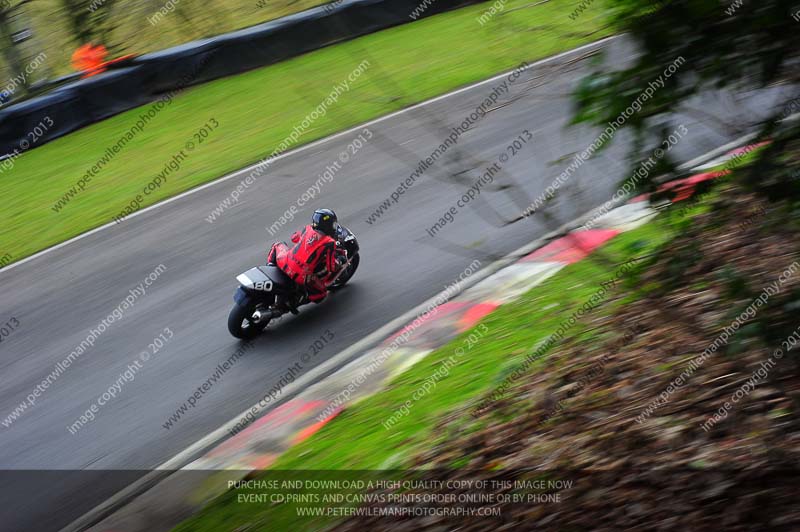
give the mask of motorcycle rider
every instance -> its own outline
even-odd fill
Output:
[[[295,245],[290,248],[283,242],[273,244],[267,256],[267,262],[278,267],[300,286],[305,288],[309,301],[319,303],[325,299],[328,293],[328,285],[346,262],[346,254],[339,246],[336,238],[339,227],[337,215],[330,209],[318,209],[313,213],[311,223],[292,235],[291,240]],[[297,314],[296,306],[305,302],[300,300],[296,305],[292,302],[284,302],[292,313]]]

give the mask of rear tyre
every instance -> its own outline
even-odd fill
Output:
[[[258,335],[268,324],[270,320],[267,320],[257,323],[253,320],[253,313],[255,312],[257,305],[254,301],[247,299],[240,304],[236,303],[229,314],[228,323],[228,329],[231,335],[240,339],[251,339]]]

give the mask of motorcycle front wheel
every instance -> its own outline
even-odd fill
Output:
[[[357,253],[353,256],[352,260],[345,271],[341,274],[333,284],[329,287],[332,291],[342,287],[352,278],[356,271],[359,265],[360,261],[360,255]]]

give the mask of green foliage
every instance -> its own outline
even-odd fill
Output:
[[[91,0],[59,0],[71,32],[71,36],[78,45],[94,41],[101,35],[107,35],[108,31],[105,27],[108,21],[108,15],[115,0],[107,0],[102,3]]]
[[[583,80],[575,94],[577,109],[574,120],[604,127],[619,116],[676,58],[684,58],[681,66],[652,96],[641,103],[641,110],[630,116],[624,126],[634,131],[636,141],[631,155],[634,161],[645,159],[663,140],[654,133],[653,125],[661,123],[667,114],[681,109],[687,99],[704,90],[724,88],[739,90],[762,88],[774,83],[796,80],[799,73],[800,24],[791,17],[797,8],[796,0],[765,0],[738,4],[717,0],[673,0],[654,4],[651,0],[610,0],[610,12],[614,27],[632,37],[641,52],[626,68],[610,73],[599,68]],[[783,156],[791,140],[798,138],[798,128],[778,121],[800,109],[796,85],[793,92],[770,116],[745,128],[761,128],[760,138],[772,138],[776,142],[757,156],[756,163],[743,179],[750,187],[772,200],[798,193],[796,180],[792,183],[788,176],[792,174]],[[769,183],[762,182],[765,169],[770,171]],[[652,189],[652,184],[644,180],[643,187]],[[665,168],[674,170],[666,159]]]

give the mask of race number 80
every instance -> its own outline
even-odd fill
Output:
[[[254,282],[253,286],[255,290],[266,291],[271,291],[273,287],[273,284],[271,280],[265,280],[267,281],[262,281]]]

